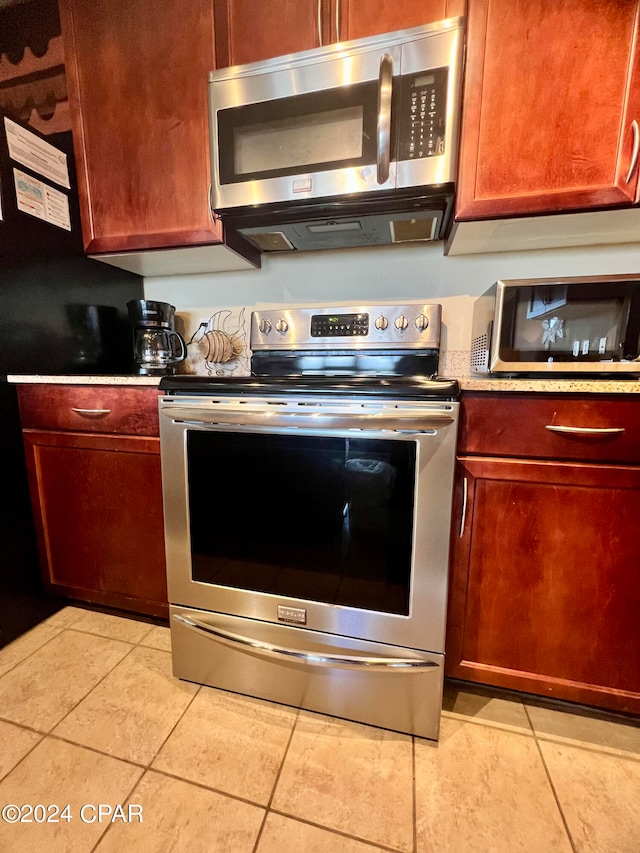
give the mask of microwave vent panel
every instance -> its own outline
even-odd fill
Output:
[[[482,373],[487,373],[489,370],[489,361],[488,338],[487,334],[483,334],[473,339],[471,345],[470,362],[471,372]]]
[[[390,225],[393,243],[400,243],[418,241],[429,241],[437,238],[437,230],[439,223],[439,217],[435,215],[433,217],[429,217],[405,219],[392,219]]]

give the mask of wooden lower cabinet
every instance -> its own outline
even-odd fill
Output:
[[[124,435],[98,431],[86,432],[23,428],[23,439],[44,585],[51,593],[143,614],[164,617],[168,615],[159,439],[157,435]],[[24,400],[35,393],[41,398],[45,389],[41,385],[37,390],[21,388]],[[151,392],[151,398],[141,396],[141,400],[157,405],[157,393]],[[54,401],[57,390],[50,385],[47,399]],[[30,408],[25,402],[23,409],[28,419]],[[94,417],[88,422],[95,427]]]
[[[458,460],[446,657],[448,676],[629,713],[640,714],[640,470],[640,465],[461,455]],[[520,430],[527,433],[526,423],[520,422]],[[470,434],[474,427],[468,422],[465,428]]]

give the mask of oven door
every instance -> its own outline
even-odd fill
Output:
[[[364,403],[275,400],[263,401],[166,398],[160,400],[161,442],[169,598],[174,605],[278,624],[287,624],[322,633],[441,653],[444,649],[450,521],[458,403]]]

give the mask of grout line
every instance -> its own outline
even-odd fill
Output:
[[[8,770],[4,775],[0,776],[0,783],[6,779],[16,768],[20,766],[31,753],[42,743],[46,736],[47,735],[42,735],[38,741],[19,759],[17,763]],[[41,734],[39,731],[37,734]]]
[[[546,734],[539,734],[536,736],[538,741],[580,750],[601,756],[605,756],[640,763],[640,754],[627,751],[614,747],[609,747],[587,743],[587,742],[574,741],[568,738]]]
[[[559,797],[541,748],[540,744],[527,709],[525,705],[525,711],[534,732],[534,741],[544,768],[555,801],[570,844],[572,849],[573,853],[578,853],[577,849],[572,836],[568,823],[561,805]]]
[[[55,634],[45,641],[42,644],[19,660],[0,675],[0,680],[6,675],[14,670],[19,666],[45,647],[49,643],[58,637],[65,629],[60,627]],[[25,634],[13,641],[14,642],[27,635]],[[11,644],[10,644],[4,648],[9,648]],[[41,626],[37,625],[36,628]]]
[[[300,709],[296,709],[296,713],[287,743],[285,747],[280,765],[274,781],[269,799],[266,806],[261,824],[258,831],[253,849],[253,853],[257,851],[269,813],[270,813],[272,804],[276,789],[280,779],[289,750],[300,716]]]
[[[269,809],[270,813],[322,830],[332,834],[370,846],[372,849],[386,851],[386,853],[406,853],[406,850],[388,845],[382,845],[365,838],[351,834],[335,828],[322,824],[276,809]]]
[[[122,805],[129,804],[134,793],[141,781],[146,776],[147,770],[143,770],[139,778],[134,782],[130,791],[122,799]],[[108,822],[104,832],[99,837],[89,852],[90,853],[95,853],[105,837],[113,825],[113,822]]]
[[[146,766],[150,769],[161,751],[169,739],[173,734],[178,725],[181,721],[186,713],[202,690],[202,685],[200,685],[193,695],[188,703],[172,727],[168,734],[163,740],[151,759]],[[185,682],[190,684],[193,682]]]

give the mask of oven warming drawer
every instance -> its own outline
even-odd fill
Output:
[[[444,655],[329,635],[300,628],[271,624],[192,609],[170,606],[173,674],[182,679],[309,710],[437,740],[439,727],[444,671]]]

